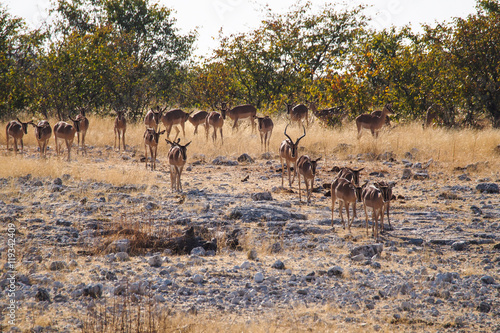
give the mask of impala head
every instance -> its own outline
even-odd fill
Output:
[[[157,132],[152,128],[148,128],[147,130],[147,134],[146,135],[150,136],[151,139],[152,137],[152,141],[153,141],[157,144],[159,143],[159,139],[160,135],[164,134],[165,132],[165,130]]]
[[[298,144],[301,139],[306,136],[306,131],[304,125],[303,128],[304,134],[296,140],[295,144],[292,139],[288,136],[286,132],[288,125],[285,128],[284,134],[288,139],[291,151],[291,157],[295,158],[297,155]]]
[[[358,186],[353,183],[352,183],[355,187],[356,200],[359,202],[362,202],[362,194],[365,187],[367,186],[368,182],[369,181],[365,181],[364,185]]]
[[[294,105],[291,103],[286,103],[287,109],[287,114],[290,114],[291,110],[292,110]]]
[[[184,145],[180,145],[180,137],[176,142],[172,142],[167,139],[164,140],[173,147],[179,147],[182,157],[183,161],[185,161],[187,160],[187,156],[186,151],[187,153],[187,148],[190,144],[193,141],[191,141]]]
[[[321,158],[320,156],[319,158],[315,160],[311,160],[311,164],[312,170],[313,175],[317,174],[316,173],[317,164],[318,162]]]
[[[380,182],[382,183],[376,183],[374,184],[376,188],[380,190],[384,203],[391,201],[392,195],[392,186],[384,182],[385,183]]]
[[[80,120],[74,119],[70,116],[72,115],[68,115],[69,119],[73,122],[74,126],[75,127],[77,132],[80,132]]]
[[[226,102],[221,102],[221,106],[220,108],[222,117],[225,121],[226,117],[226,113],[229,109],[229,108]]]
[[[34,126],[37,126],[32,122],[34,121],[31,121],[24,123],[23,122],[18,119],[20,118],[16,118],[17,121],[21,124],[23,132],[26,134],[27,134],[28,123],[29,124],[30,124]]]
[[[157,106],[157,110],[151,109],[151,110],[153,113],[153,119],[155,120],[156,124],[159,124],[160,122],[161,117],[164,110],[161,110],[159,106]]]
[[[384,109],[386,109],[387,114],[394,114],[394,112],[392,108],[392,103],[387,103],[384,107]]]

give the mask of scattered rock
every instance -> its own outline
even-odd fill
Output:
[[[94,285],[88,285],[87,287],[83,288],[83,296],[89,296],[93,298],[99,298],[102,296],[103,286],[102,284],[96,284]]]
[[[274,262],[271,267],[275,269],[277,269],[281,270],[285,269],[285,265],[282,261],[278,260]]]
[[[488,303],[483,301],[478,305],[477,310],[483,313],[489,313],[491,309],[491,305]]]
[[[457,241],[453,243],[452,242],[451,246],[453,250],[458,251],[462,251],[467,249],[469,242],[465,241]]]
[[[257,283],[262,283],[264,279],[264,277],[262,273],[261,272],[257,272],[259,273],[256,273],[254,277],[254,281]]]
[[[498,184],[494,183],[481,183],[476,186],[476,190],[480,192],[490,193],[492,194],[496,194],[500,193],[500,190]]]
[[[148,264],[152,267],[161,267],[163,262],[160,256],[158,255],[154,255],[148,259]]]
[[[342,276],[343,274],[343,269],[339,266],[334,266],[328,270],[328,276]]]
[[[411,178],[413,174],[411,170],[412,169],[406,168],[404,170],[403,168],[403,173],[401,179],[406,180],[411,179]]]
[[[50,296],[48,291],[44,288],[38,288],[37,293],[36,291],[35,299],[40,302],[42,301],[46,301],[50,302]]]
[[[245,154],[240,155],[237,159],[238,162],[243,163],[254,163],[254,161],[248,154],[244,153]]]
[[[488,275],[485,275],[480,278],[482,279],[480,279],[482,283],[487,284],[495,284],[495,281],[493,277]]]
[[[67,266],[66,262],[62,261],[54,261],[50,263],[49,269],[52,271],[57,271],[62,270],[67,268]]]
[[[271,193],[268,191],[264,192],[254,193],[251,194],[251,198],[255,201],[269,201],[273,200]]]
[[[107,248],[107,253],[127,252],[128,253],[130,249],[130,240],[128,239],[120,239],[112,242]]]

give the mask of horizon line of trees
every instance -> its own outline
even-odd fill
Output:
[[[206,58],[195,62],[193,54],[197,31],[182,35],[176,25],[172,10],[148,0],[56,0],[50,10],[49,20],[39,28],[30,30],[22,19],[12,16],[0,3],[0,118],[5,120],[22,113],[36,117],[55,117],[62,119],[83,109],[92,114],[107,115],[116,110],[127,110],[132,119],[141,119],[145,111],[158,105],[180,106],[189,108],[216,109],[223,100],[233,105],[249,103],[268,113],[286,112],[286,103],[315,102],[318,108],[341,107],[350,119],[391,101],[397,121],[421,120],[431,106],[445,126],[476,126],[486,118],[497,129],[500,125],[500,0],[477,0],[476,13],[431,27],[424,24],[422,33],[415,33],[408,27],[379,30],[369,29],[370,18],[364,14],[365,6],[350,8],[337,4],[327,4],[315,11],[311,2],[298,1],[287,13],[275,13],[268,9],[260,26],[252,31],[219,37],[219,46]]]

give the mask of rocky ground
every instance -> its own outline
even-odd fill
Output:
[[[388,153],[377,157],[360,155],[336,163],[364,168],[360,180],[397,182],[391,207],[391,228],[387,227],[379,242],[366,235],[362,205],[358,204],[357,218],[350,233],[343,229],[336,208],[333,228],[331,222],[330,198],[325,196],[321,184],[333,180],[332,161],[321,163],[311,205],[299,202],[296,182],[291,190],[281,187],[279,158],[270,153],[251,157],[227,156],[208,160],[202,155],[192,156],[182,177],[183,193],[171,194],[168,170],[161,162],[152,184],[119,184],[74,178],[70,173],[52,177],[23,176],[0,179],[0,219],[3,223],[0,237],[2,266],[0,306],[3,310],[1,331],[74,332],[100,320],[94,315],[99,307],[122,302],[152,302],[164,314],[183,314],[188,318],[210,314],[217,316],[229,314],[246,318],[244,322],[265,323],[269,313],[293,313],[294,309],[307,309],[308,317],[300,317],[298,322],[307,322],[341,331],[444,331],[485,332],[500,331],[500,226],[499,173],[485,164],[472,164],[451,171],[432,161],[416,161],[410,152],[400,157]],[[166,240],[181,236],[191,226],[195,233],[217,247],[195,248],[188,254],[176,254],[170,249],[162,248]],[[7,261],[9,222],[16,228],[16,268],[15,297],[8,297],[10,284]],[[101,157],[101,163],[130,163],[132,172],[144,172],[142,165],[133,166],[141,157],[127,151],[124,155]],[[156,247],[145,241],[142,248],[137,243],[138,234],[165,241]],[[8,324],[11,298],[18,303],[15,326]]]

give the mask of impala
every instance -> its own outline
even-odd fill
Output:
[[[16,156],[18,149],[17,142],[19,139],[21,146],[21,151],[24,151],[23,137],[27,132],[28,124],[34,125],[33,121],[22,123],[17,117],[16,120],[11,121],[7,124],[6,129],[7,151],[9,150],[9,137],[12,137],[14,141],[14,148]]]
[[[146,170],[147,168],[147,162],[148,158],[147,153],[147,148],[149,147],[150,152],[151,156],[151,170],[155,170],[156,168],[156,163],[157,149],[159,141],[159,136],[165,133],[165,130],[164,130],[160,132],[156,132],[156,130],[152,128],[148,128],[145,132],[143,138],[144,138],[145,152],[145,158]]]
[[[198,111],[192,115],[190,114],[188,119],[191,124],[196,128],[194,130],[194,134],[195,136],[198,132],[198,126],[204,124],[202,125],[206,125],[206,119],[208,115],[208,112],[206,111]]]
[[[436,106],[433,104],[427,109],[426,114],[425,122],[423,123],[423,127],[424,129],[432,126],[439,121],[439,112],[440,111],[436,110]]]
[[[303,123],[304,118],[306,121],[307,126],[309,126],[308,108],[304,104],[300,104],[295,106],[292,105],[294,104],[287,104],[287,114],[289,115],[291,123],[292,122]]]
[[[37,125],[35,125],[35,136],[37,140],[39,146],[40,154],[41,158],[46,156],[46,152],[49,139],[52,134],[52,129],[48,121],[46,120],[41,120],[43,121],[39,121]]]
[[[385,125],[390,127],[391,125],[390,117],[387,114],[385,117],[385,121],[384,123]],[[372,116],[379,117],[382,115],[382,111],[378,110],[377,111],[373,111],[371,114]]]
[[[86,156],[87,153],[85,147],[85,137],[89,126],[89,122],[85,115],[85,110],[82,109],[80,113],[76,116],[76,120],[79,121],[79,130],[77,133],[78,142],[77,149],[77,155],[78,153],[78,148],[80,144],[80,134],[81,136],[81,142],[82,148]]]
[[[343,219],[342,208],[344,205],[346,210],[347,216],[347,224],[349,232],[351,231],[351,226],[353,221],[356,216],[356,201],[361,202],[362,196],[362,191],[366,184],[366,183],[362,186],[357,186],[351,181],[347,179],[343,178],[337,177],[334,181],[331,186],[331,197],[332,205],[331,203],[332,215],[332,227],[333,225],[333,219],[335,202],[338,200],[339,202],[339,213],[344,230],[345,228],[345,223]],[[349,207],[351,203],[352,205],[353,215],[351,220],[349,214]]]
[[[161,119],[166,129],[167,137],[168,139],[173,125],[180,125],[182,129],[183,133],[183,137],[185,137],[185,123],[188,119],[190,114],[185,112],[180,109],[174,109],[169,111],[162,115]],[[176,134],[174,141],[178,137],[180,130],[175,126]]]
[[[390,213],[389,215],[390,207],[390,203],[393,198],[392,189],[396,184],[395,182],[393,183],[386,183],[385,181],[381,181],[376,183],[376,186],[380,188],[385,186],[388,187],[387,192],[387,200],[385,203],[385,209],[390,230],[392,230],[392,226],[390,222]],[[384,229],[383,226],[382,224],[382,229]]]
[[[241,119],[249,118],[252,126],[252,134],[255,129],[255,125],[254,118],[256,115],[256,108],[252,105],[248,104],[244,105],[240,105],[230,109],[229,108],[226,103],[222,103],[221,111],[223,119],[226,119],[226,116],[229,116],[234,122],[232,129],[238,128],[238,120]]]
[[[163,111],[158,106],[156,111],[152,109],[147,113],[144,119],[144,123],[146,126],[146,128],[153,128],[156,132],[162,116]]]
[[[383,212],[386,202],[390,200],[388,196],[388,186],[383,186],[379,184],[377,184],[364,188],[362,194],[362,198],[364,205],[365,214],[366,230],[368,236],[368,222],[367,207],[371,207],[373,211],[372,216],[373,223],[372,228],[374,231],[374,237],[378,242],[378,220],[380,216],[382,231],[383,229],[383,224],[384,212]]]
[[[298,149],[298,145],[300,141],[306,134],[305,128],[303,125],[304,134],[300,137],[294,142],[286,133],[288,125],[285,128],[284,134],[287,138],[281,144],[279,150],[280,160],[282,168],[282,188],[284,181],[283,179],[284,175],[284,168],[283,159],[285,160],[287,167],[288,176],[289,182],[289,186],[291,187],[295,178],[296,170],[297,153]],[[293,169],[293,179],[291,179],[290,169],[292,164],[295,164],[295,167]]]
[[[171,147],[168,153],[168,157],[170,166],[170,172],[171,184],[172,192],[177,191],[182,193],[181,175],[185,164],[187,159],[187,153],[186,155],[187,147],[192,142],[189,142],[185,145],[179,145],[180,139],[176,142],[172,142],[166,139],[165,139],[167,143],[171,145]]]
[[[221,114],[217,112],[213,111],[206,117],[206,124],[205,122],[206,132],[206,138],[208,141],[208,138],[210,126],[212,126],[214,131],[212,137],[214,142],[216,141],[217,137],[217,129],[219,129],[221,138],[221,143],[223,143],[223,133],[222,129],[224,122],[224,120]]]
[[[126,119],[124,115],[126,111],[116,111],[117,115],[114,122],[114,128],[115,138],[114,147],[116,150],[116,143],[118,138],[118,150],[120,150],[120,142],[122,139],[123,146],[123,150],[125,150],[125,134],[127,125],[126,123]]]
[[[359,169],[355,169],[347,167],[341,167],[337,175],[338,178],[344,178],[352,182],[354,185],[359,186],[359,175],[362,170],[364,170],[364,168]]]
[[[270,138],[271,138],[272,133],[274,125],[272,119],[268,116],[264,116],[266,117],[254,117],[257,119],[258,123],[258,127],[260,135],[261,141],[261,148],[268,149],[265,151],[269,151]]]
[[[73,125],[63,121],[59,121],[54,127],[54,135],[55,139],[56,151],[57,157],[61,153],[61,149],[60,144],[57,139],[65,140],[68,151],[68,161],[70,161],[70,153],[72,144],[76,133],[80,132],[80,124],[78,119],[74,119],[69,116],[69,118],[73,123]]]
[[[362,114],[356,118],[356,122],[358,133],[358,140],[361,136],[361,132],[363,128],[371,130],[372,135],[376,138],[378,137],[378,133],[384,124],[386,120],[386,116],[393,113],[393,111],[390,104],[386,104],[381,112],[378,116],[370,114]]]
[[[307,202],[310,203],[311,201],[311,197],[313,189],[314,181],[316,174],[317,163],[321,158],[321,157],[315,160],[311,160],[308,155],[302,155],[298,160],[296,164],[298,173],[299,193],[299,201],[303,201],[301,199],[300,176],[303,175],[306,188]],[[310,182],[310,188],[308,187]]]

